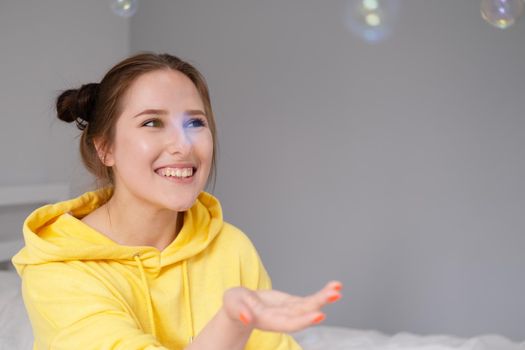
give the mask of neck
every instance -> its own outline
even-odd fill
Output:
[[[165,209],[154,208],[151,204],[143,202],[132,196],[119,192],[115,189],[114,193],[110,200],[105,204],[111,239],[122,245],[137,246],[151,246],[156,248],[161,251],[164,249],[175,239],[183,224],[183,213]]]

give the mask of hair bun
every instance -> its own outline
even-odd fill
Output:
[[[77,126],[80,130],[84,130],[92,118],[92,115],[95,107],[99,84],[97,83],[91,83],[89,84],[82,85],[80,89],[73,89],[67,90],[58,96],[56,103],[57,117],[61,120],[69,123],[76,122]]]

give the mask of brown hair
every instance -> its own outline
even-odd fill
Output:
[[[82,132],[80,143],[80,152],[84,163],[88,170],[97,177],[103,185],[114,185],[112,169],[104,165],[98,156],[94,140],[100,140],[102,149],[110,148],[114,139],[116,122],[122,111],[121,101],[124,95],[135,80],[140,76],[146,73],[158,70],[169,69],[179,71],[188,77],[195,85],[203,102],[209,126],[213,139],[213,151],[211,172],[209,177],[215,181],[216,167],[216,152],[217,146],[215,121],[213,115],[207,84],[201,73],[189,63],[169,54],[142,53],[123,60],[112,68],[104,77],[100,83],[92,83],[83,85],[78,89],[67,90],[58,96],[56,104],[58,118],[69,123],[74,122]]]

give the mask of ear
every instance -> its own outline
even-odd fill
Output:
[[[114,165],[115,164],[113,154],[111,149],[100,139],[95,139],[94,141],[94,145],[98,156],[101,161],[105,166],[110,167]]]

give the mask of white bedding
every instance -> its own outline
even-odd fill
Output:
[[[496,335],[486,335],[468,339],[464,339],[448,336],[423,336],[407,333],[399,333],[395,335],[386,335],[376,331],[369,331],[338,327],[318,326],[293,334],[305,350],[417,350],[525,350],[525,342],[519,344],[511,341],[504,337]],[[0,350],[32,350],[32,334],[30,324],[26,315],[20,292],[20,281],[15,272],[0,271]]]
[[[295,337],[305,350],[344,350],[445,350],[525,350],[525,342],[520,344],[512,342],[507,338],[497,335],[485,335],[468,339],[459,338],[446,335],[426,336],[422,336],[405,332],[392,335],[388,335],[372,330],[361,330],[339,327],[318,326],[295,334]]]
[[[0,271],[0,350],[31,350],[33,341],[32,333],[29,321],[26,314],[20,291],[20,281],[18,275],[14,272]]]

